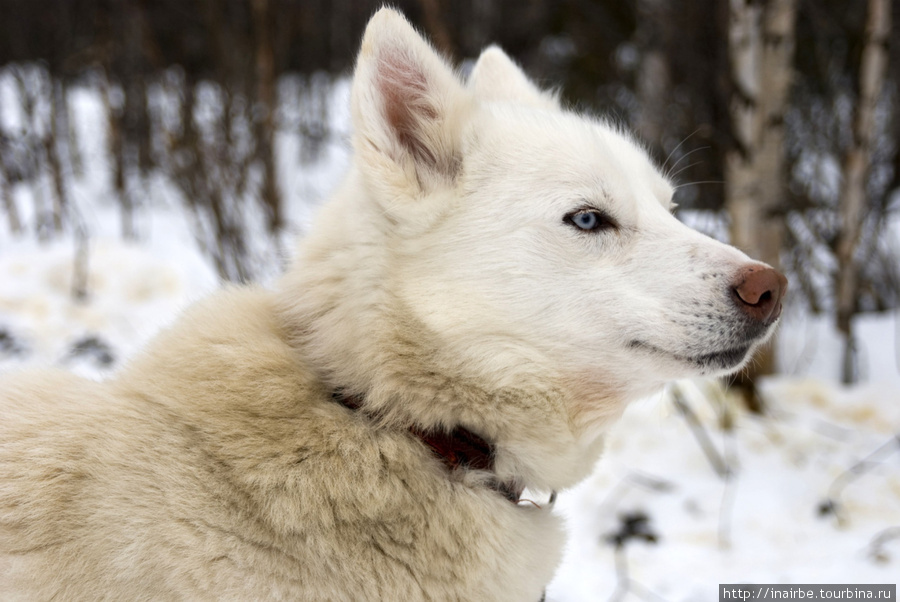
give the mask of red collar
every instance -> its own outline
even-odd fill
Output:
[[[435,456],[440,459],[449,471],[468,469],[494,472],[494,461],[495,451],[493,446],[481,437],[464,427],[458,426],[449,432],[425,430],[416,426],[411,426],[408,431],[433,451]],[[489,482],[489,487],[502,495],[515,505],[520,501],[523,488],[515,483],[500,481],[496,476]],[[350,410],[357,411],[363,407],[363,397],[348,395],[339,390],[331,394],[334,400]]]

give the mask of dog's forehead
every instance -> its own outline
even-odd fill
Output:
[[[612,125],[596,119],[562,111],[547,111],[516,107],[496,107],[476,121],[472,131],[479,150],[471,167],[477,177],[494,178],[498,169],[508,176],[514,174],[520,182],[531,180],[534,185],[558,189],[596,189],[611,197],[651,196],[666,207],[670,206],[673,188],[642,148],[629,136]]]

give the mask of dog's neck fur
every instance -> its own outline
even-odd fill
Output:
[[[572,396],[553,374],[537,374],[533,362],[508,361],[501,371],[494,362],[492,375],[472,373],[473,362],[456,361],[443,352],[443,340],[425,328],[392,292],[387,267],[391,262],[391,244],[385,233],[387,217],[378,213],[373,203],[348,193],[359,189],[352,180],[361,176],[352,169],[344,186],[323,209],[314,232],[303,242],[297,264],[280,283],[282,314],[294,345],[330,390],[339,389],[364,397],[367,411],[378,417],[381,424],[398,428],[451,429],[458,426],[466,427],[495,445],[495,471],[499,479],[546,491],[569,487],[588,475],[603,446],[599,433],[584,433],[571,417]]]

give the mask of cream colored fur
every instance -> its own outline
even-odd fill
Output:
[[[61,372],[26,373],[3,379],[0,394],[0,598],[7,600],[538,600],[552,575],[563,545],[559,522],[547,507],[511,503],[487,485],[489,473],[447,469],[406,427],[434,429],[468,428],[495,444],[497,477],[543,493],[572,486],[589,473],[601,450],[603,429],[631,399],[647,394],[674,377],[734,370],[689,359],[745,339],[753,347],[770,332],[743,333],[729,305],[726,282],[749,259],[684,227],[669,212],[672,189],[630,137],[596,120],[564,111],[555,97],[539,91],[498,48],[487,49],[465,84],[395,11],[383,10],[373,17],[362,44],[352,91],[355,161],[300,250],[296,263],[275,289],[227,289],[196,305],[108,382],[92,383]],[[621,226],[616,232],[580,233],[562,218],[585,204],[607,211]],[[331,400],[336,388],[366,397],[364,409],[353,412]]]

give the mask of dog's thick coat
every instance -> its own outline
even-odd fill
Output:
[[[490,485],[499,479],[543,493],[569,487],[587,475],[601,451],[603,428],[629,400],[650,393],[672,377],[733,371],[773,329],[784,279],[739,252],[686,229],[669,212],[672,189],[632,140],[604,123],[564,111],[553,96],[539,91],[498,48],[487,49],[464,84],[397,13],[383,9],[371,21],[362,44],[352,91],[355,160],[349,174],[303,243],[296,264],[274,290],[231,288],[197,304],[108,382],[93,383],[61,372],[26,373],[4,378],[0,390],[0,586],[3,599],[418,600],[538,600],[559,559],[562,539],[559,522],[545,506],[512,503]],[[409,429],[424,431],[467,428],[492,444],[494,470],[449,470]],[[364,406],[355,411],[333,401],[336,390],[357,396]]]

